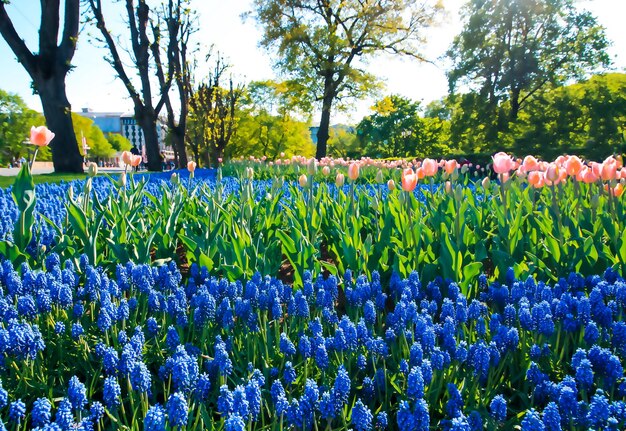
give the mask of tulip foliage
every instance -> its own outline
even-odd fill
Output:
[[[6,259],[0,265],[0,419],[15,429],[123,429],[136,430],[197,429],[233,430],[256,429],[402,430],[615,429],[626,427],[626,381],[624,377],[626,326],[622,320],[626,303],[626,233],[621,160],[614,158],[592,164],[567,156],[548,163],[529,157],[521,161],[499,152],[490,167],[461,166],[455,161],[292,160],[238,160],[216,170],[197,169],[191,161],[186,171],[146,176],[126,171],[118,178],[93,176],[82,182],[34,185],[27,165],[13,188],[0,193],[0,251]],[[136,162],[130,153],[124,155],[129,166]]]

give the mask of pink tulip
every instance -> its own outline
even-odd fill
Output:
[[[590,164],[592,172],[599,178],[600,178],[603,164],[595,162],[591,162]]]
[[[493,161],[493,169],[497,174],[501,174],[508,173],[513,169],[514,169],[515,163],[510,156],[503,152],[499,152],[492,157]]]
[[[432,176],[436,175],[437,172],[439,167],[437,162],[436,161],[432,159],[427,158],[423,160],[421,167],[423,170],[425,176]]]
[[[529,172],[527,177],[528,181],[529,184],[536,188],[543,186],[543,173],[539,171],[534,170],[534,171]]]
[[[582,161],[576,156],[570,156],[564,164],[567,174],[574,177],[578,175],[584,166]]]
[[[594,183],[598,181],[599,177],[594,171],[593,169],[585,168],[582,172],[581,177],[583,178],[581,178],[584,183],[589,184]]]
[[[197,165],[196,162],[192,161],[189,161],[187,165],[187,168],[189,172],[193,173],[195,170]]]
[[[456,168],[457,170],[458,165],[457,161],[453,159],[454,160],[445,161],[444,165],[444,169],[447,174],[449,175],[453,173]]]
[[[305,188],[307,186],[308,182],[307,176],[304,174],[303,174],[299,177],[298,182],[299,180],[299,185],[303,188]]]
[[[616,160],[611,158],[611,160],[608,159],[603,162],[601,166],[600,176],[604,181],[608,181],[613,180],[617,178],[617,164]]]
[[[323,175],[328,176],[330,173],[330,167],[328,166],[324,166],[322,169],[322,171]]]
[[[221,157],[217,159],[219,164],[220,164],[224,161],[223,160]]]
[[[336,177],[335,185],[339,188],[343,187],[345,180],[344,174],[338,173]]]
[[[415,172],[417,176],[418,180],[425,178],[426,174],[425,176],[424,168],[422,167],[418,167]]]
[[[356,162],[352,162],[354,163],[351,163],[348,169],[348,178],[353,181],[355,181],[359,176],[359,164]]]
[[[50,141],[55,137],[55,134],[49,130],[46,126],[42,126],[36,127],[32,126],[30,132],[30,143],[36,146],[41,147],[49,145]]]
[[[124,164],[129,165],[131,165],[133,154],[132,153],[128,151],[123,151],[125,152],[122,152],[121,158]]]
[[[546,171],[545,175],[545,179],[551,183],[556,184],[560,178],[560,170],[559,166],[555,163],[551,163]]]
[[[522,165],[527,173],[533,171],[539,170],[539,165],[537,159],[531,155],[529,155],[524,158]]]
[[[408,168],[403,171],[402,178],[402,186],[403,190],[409,192],[413,192],[417,184],[418,180],[417,176],[411,168]]]
[[[391,191],[395,190],[396,186],[395,183],[393,179],[391,179],[387,182],[388,190]]]
[[[622,183],[618,183],[612,190],[611,192],[613,196],[618,197],[619,197],[623,194],[624,190],[624,185],[623,187]]]
[[[134,155],[132,157],[130,165],[133,167],[136,167],[140,165],[142,161],[142,156],[140,155]]]

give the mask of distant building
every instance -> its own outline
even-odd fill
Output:
[[[101,129],[103,133],[117,133],[127,138],[134,147],[135,145],[144,156],[146,156],[145,143],[142,130],[137,123],[132,112],[96,112],[92,111],[88,108],[84,108],[77,114],[90,119]],[[165,153],[166,157],[173,158],[173,151],[166,145],[167,127],[164,121],[159,121],[157,124],[159,139],[159,147],[160,151]]]
[[[340,130],[344,130],[350,133],[354,133],[356,127],[342,124],[336,124],[329,126],[329,137],[333,136],[333,131]],[[311,138],[315,146],[317,146],[318,139],[317,134],[319,130],[319,122],[315,122],[309,127]]]

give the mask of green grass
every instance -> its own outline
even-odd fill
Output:
[[[83,180],[87,177],[87,173],[79,174],[64,174],[51,173],[47,174],[41,174],[33,176],[35,184],[44,183],[58,183],[62,181]],[[0,176],[0,187],[5,188],[14,184],[15,176]]]

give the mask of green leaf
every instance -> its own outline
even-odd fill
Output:
[[[19,213],[18,219],[14,227],[13,238],[15,245],[21,250],[25,250],[32,239],[33,233],[33,227],[35,222],[34,213],[36,202],[35,188],[33,179],[30,170],[29,164],[25,162],[20,170],[13,185],[12,194],[14,200],[18,207]]]
[[[555,262],[560,262],[561,252],[558,240],[551,236],[552,235],[547,235],[544,237],[544,241],[547,247]]]
[[[584,242],[583,247],[584,253],[592,265],[596,263],[599,257],[597,250],[591,237],[587,237]],[[623,247],[625,254],[626,252],[626,247]]]
[[[624,229],[621,236],[621,245],[619,249],[619,256],[622,263],[626,263],[626,228],[624,228]]]

